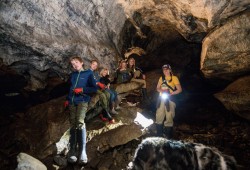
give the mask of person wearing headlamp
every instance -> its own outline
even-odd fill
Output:
[[[161,136],[161,137],[165,136],[163,134],[170,140],[173,136],[173,124],[174,124],[173,120],[175,115],[175,110],[176,104],[171,100],[171,96],[176,95],[182,92],[182,88],[179,79],[175,76],[173,75],[171,67],[169,64],[167,64],[162,66],[163,75],[160,77],[157,86],[157,90],[159,93],[160,98],[158,103],[157,105],[156,116],[156,120],[157,136]]]

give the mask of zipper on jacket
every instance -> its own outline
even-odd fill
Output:
[[[77,85],[81,71],[78,73],[78,74],[75,85],[74,86],[73,90],[74,90]],[[73,92],[72,103],[74,103],[74,101],[75,93]]]

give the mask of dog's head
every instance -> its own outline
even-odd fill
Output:
[[[196,154],[199,170],[208,169],[214,170],[212,169],[231,170],[236,170],[236,162],[234,158],[230,156],[222,154],[217,148],[211,147],[206,146],[202,144],[197,144],[197,142],[194,146],[194,147]]]

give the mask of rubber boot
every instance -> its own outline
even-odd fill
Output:
[[[157,137],[163,137],[163,124],[156,124],[157,133],[156,134]]]
[[[79,164],[86,164],[88,160],[87,158],[86,149],[86,128],[82,128],[84,129],[77,129],[77,139],[79,150]]]
[[[70,130],[70,137],[69,139],[70,147],[67,158],[68,162],[72,163],[76,163],[77,161],[77,148],[76,133],[76,129],[72,128]]]
[[[172,139],[173,137],[173,127],[164,127],[164,134],[165,134],[167,139]]]

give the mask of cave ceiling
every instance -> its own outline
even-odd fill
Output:
[[[249,30],[249,24],[243,24],[248,21],[250,2],[247,0],[220,1],[178,0],[112,0],[108,1],[96,0],[88,0],[84,1],[74,0],[57,0],[53,1],[33,0],[2,0],[0,4],[0,58],[1,65],[7,66],[26,78],[28,80],[30,90],[35,90],[43,88],[47,85],[46,81],[49,77],[56,76],[60,77],[62,80],[66,80],[70,69],[68,58],[73,55],[78,55],[84,58],[85,66],[88,67],[90,60],[95,59],[101,61],[101,67],[105,66],[114,71],[119,60],[133,54],[134,55],[143,58],[137,62],[143,69],[154,69],[160,67],[162,63],[167,62],[179,68],[184,68],[188,65],[197,64],[201,55],[202,49],[202,58],[201,69],[206,77],[210,78],[214,75],[223,78],[229,73],[233,75],[247,74],[249,71],[247,64],[249,64]],[[229,70],[221,69],[223,59],[215,62],[214,55],[219,52],[225,54],[222,49],[228,44],[223,41],[219,41],[223,44],[217,52],[218,46],[207,42],[211,35],[216,39],[224,38],[228,36],[226,33],[220,38],[221,34],[215,36],[218,27],[225,25],[221,30],[232,30],[230,36],[240,30],[230,28],[235,27],[234,23],[241,24],[241,39],[233,38],[236,43],[243,39],[244,47],[237,48],[238,52],[228,50],[226,57],[237,58],[228,63]],[[232,66],[236,62],[245,63],[245,66],[240,69],[234,74],[234,70]],[[208,59],[212,53],[213,61]]]

